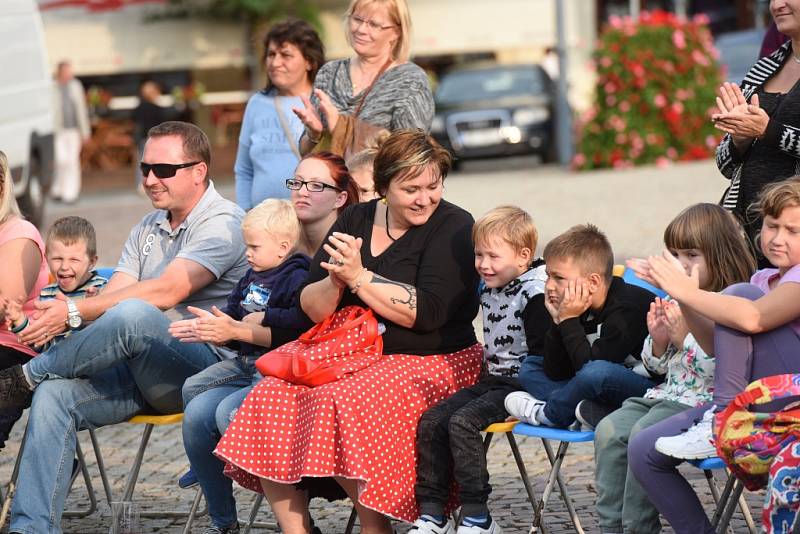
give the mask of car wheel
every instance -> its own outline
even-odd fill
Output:
[[[39,228],[43,222],[44,218],[45,196],[40,175],[41,166],[37,155],[31,155],[29,166],[30,164],[27,186],[25,191],[18,201],[20,209],[26,218]]]

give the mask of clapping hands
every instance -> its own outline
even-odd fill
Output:
[[[195,318],[175,321],[170,324],[169,331],[171,335],[182,342],[208,342],[218,345],[222,345],[235,338],[234,328],[236,321],[213,305],[211,312],[196,307],[190,306],[186,309],[197,317]]]
[[[682,347],[686,337],[689,331],[677,302],[657,298],[651,303],[647,316],[647,327],[653,343],[653,352],[655,356],[662,356],[670,343],[675,347]]]
[[[691,273],[687,275],[683,266],[668,250],[664,250],[660,256],[651,256],[646,259],[631,259],[626,262],[627,266],[633,270],[638,277],[665,291],[677,301],[681,301],[686,295],[699,288],[700,277],[698,265],[692,265]]]
[[[304,108],[291,108],[304,125],[313,138],[318,139],[325,129],[320,116],[316,111],[309,97],[301,96]],[[333,131],[338,121],[339,113],[335,105],[329,96],[323,91],[315,88],[314,93],[319,100],[320,111],[327,121],[328,131]]]
[[[752,139],[764,135],[769,121],[769,115],[759,106],[759,97],[754,93],[749,104],[738,85],[727,82],[720,87],[716,101],[719,112],[712,115],[715,128],[731,135],[736,145],[748,142]]]

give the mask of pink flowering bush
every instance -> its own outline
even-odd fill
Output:
[[[574,168],[585,169],[612,167],[620,168],[652,163],[663,166],[671,161],[703,159],[712,156],[720,137],[709,119],[715,108],[715,93],[722,81],[717,52],[705,16],[700,16],[688,21],[666,12],[643,12],[638,22],[628,18],[612,17],[601,35],[596,52],[597,84],[595,105],[580,119],[578,150],[573,162]]]

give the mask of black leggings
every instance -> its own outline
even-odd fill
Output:
[[[4,410],[0,410],[0,449],[4,448],[7,440],[14,425],[22,415],[24,409],[20,408],[11,408]],[[10,347],[0,346],[0,370],[8,368],[18,364],[23,364],[30,360],[31,356]]]

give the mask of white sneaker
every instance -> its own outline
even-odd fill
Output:
[[[502,529],[493,518],[491,523],[487,529],[484,529],[477,526],[470,526],[460,525],[457,530],[456,534],[502,534]]]
[[[408,532],[408,534],[457,534],[452,520],[448,519],[444,526],[439,527],[435,522],[426,520],[420,517],[416,520],[411,528]]]
[[[716,456],[717,452],[713,442],[712,424],[714,416],[714,406],[704,413],[703,418],[681,434],[674,436],[657,438],[654,448],[663,454],[680,459],[702,459]]]
[[[525,423],[538,426],[540,424],[536,417],[539,412],[543,409],[546,403],[535,398],[531,395],[523,391],[516,391],[507,395],[504,402],[505,408],[510,415]]]

